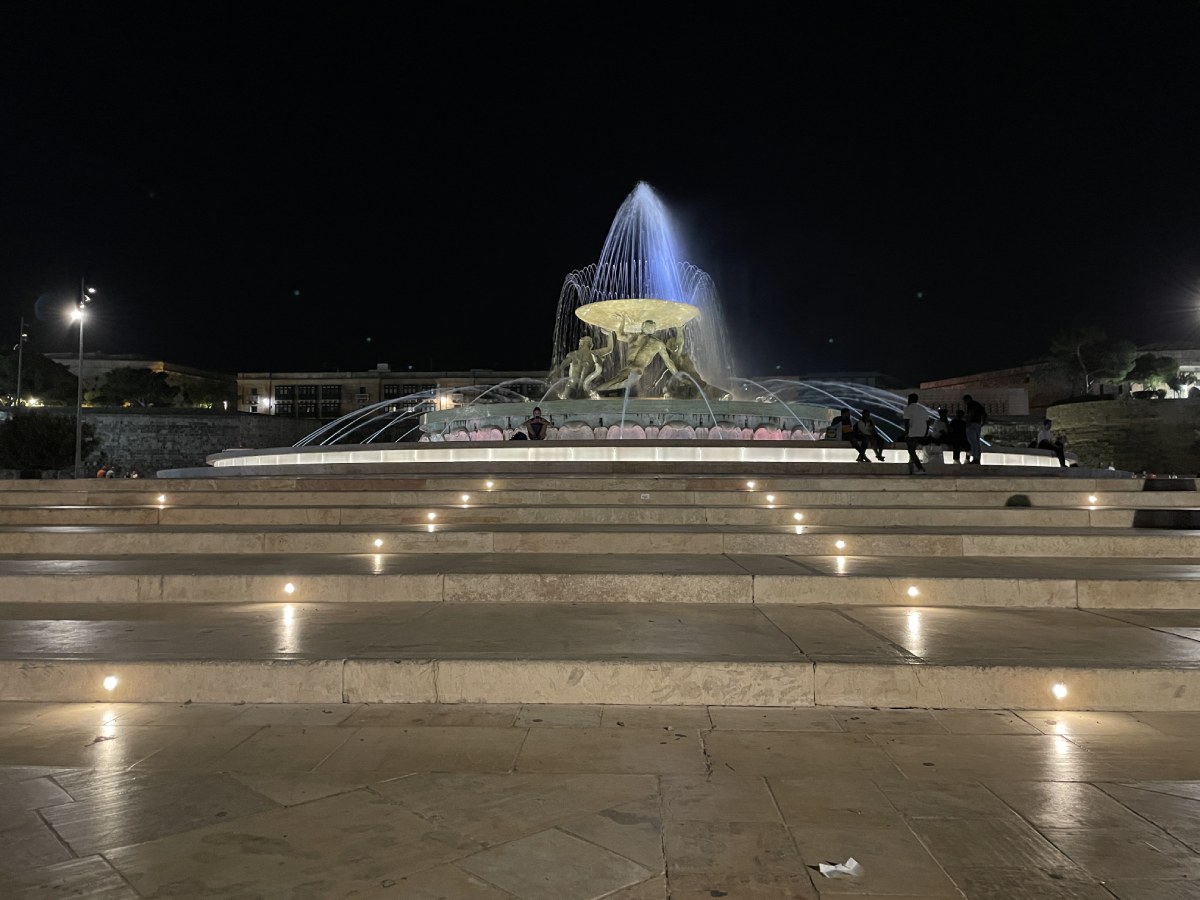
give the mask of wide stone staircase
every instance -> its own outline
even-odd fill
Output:
[[[1143,480],[1116,472],[943,466],[928,476],[909,477],[882,465],[547,465],[442,465],[356,475],[0,482],[0,700],[79,701],[544,703],[1150,710],[1200,710],[1200,506],[1192,481]]]

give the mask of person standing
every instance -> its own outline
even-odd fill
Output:
[[[969,448],[967,464],[980,464],[982,455],[981,440],[981,430],[987,419],[986,411],[982,404],[974,399],[971,394],[963,395],[966,421],[966,434]]]
[[[962,454],[966,453],[969,460],[969,444],[967,438],[965,413],[961,408],[955,411],[954,418],[950,420],[949,427],[951,449],[953,453],[954,464],[963,463]]]
[[[918,401],[918,395],[911,392],[908,396],[908,403],[903,412],[902,417],[905,424],[905,440],[908,452],[908,471],[910,475],[927,473],[918,456],[918,449],[925,440],[928,427],[928,414],[926,410]]]

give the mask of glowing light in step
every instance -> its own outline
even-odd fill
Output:
[[[1051,691],[1055,698],[1060,700],[1066,697],[1068,693],[1065,683],[1060,682],[1053,685]]]
[[[376,548],[381,547],[383,543],[382,539],[377,538],[373,543]]]
[[[802,513],[797,512],[793,514],[793,519],[797,521],[802,521],[804,517]]]
[[[161,494],[156,497],[157,502],[161,504],[166,502],[167,497],[163,494]]]
[[[295,647],[297,626],[295,608],[290,604],[283,606],[281,620],[278,626],[276,636],[279,652],[288,653],[296,653],[296,645]]]
[[[907,614],[906,629],[907,634],[906,645],[910,652],[919,657],[924,657],[927,653],[923,638],[921,613],[917,611],[911,611]]]
[[[1087,499],[1089,504],[1096,504],[1098,499],[1095,495],[1089,495]]]
[[[295,587],[294,583],[289,582],[285,584],[283,589],[285,593],[290,594],[295,593]]]
[[[463,503],[467,503],[470,499],[470,495],[468,494],[462,494],[461,496],[461,500]]]
[[[769,493],[766,497],[767,502],[772,504],[775,500],[775,495]]]
[[[489,481],[485,482],[485,485],[488,490],[492,489],[494,485],[494,482],[489,480]]]
[[[911,598],[916,598],[919,594],[919,589],[915,586],[909,586],[906,591],[907,595]]]
[[[746,484],[747,488],[752,490],[756,487],[756,482],[752,481],[747,481]]]
[[[835,547],[839,550],[845,549],[846,545],[845,541],[840,539],[835,542]]]
[[[119,680],[116,676],[111,675],[104,677],[102,684],[106,691],[113,691],[119,682]]]
[[[437,518],[437,514],[433,512],[427,513],[427,517],[429,520],[433,520]]]

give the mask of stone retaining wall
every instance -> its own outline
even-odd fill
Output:
[[[1054,432],[1064,434],[1068,440],[1067,448],[1080,458],[1081,464],[1097,467],[1113,466],[1119,470],[1194,477],[1200,470],[1200,398],[1173,400],[1140,400],[1124,399],[1064,404],[1050,407],[1047,411]]]
[[[84,409],[84,422],[92,424],[101,446],[84,463],[84,473],[94,474],[99,465],[116,465],[123,473],[134,467],[142,477],[151,477],[159,470],[204,466],[207,455],[234,448],[266,448],[290,446],[317,428],[320,422],[313,419],[298,419],[243,413],[214,413],[166,408],[129,410]],[[73,471],[44,473],[43,477],[73,477]],[[5,471],[0,476],[18,477],[19,473]],[[72,409],[61,414],[74,416]]]

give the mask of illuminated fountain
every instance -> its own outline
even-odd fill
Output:
[[[649,185],[640,182],[618,209],[596,264],[567,274],[555,316],[550,374],[543,394],[533,399],[552,423],[552,438],[582,440],[610,439],[811,440],[821,437],[832,415],[826,395],[814,394],[815,402],[794,400],[770,405],[752,396],[737,397],[729,342],[717,292],[709,274],[685,261],[667,210]],[[493,394],[487,403],[465,401],[462,407],[425,413],[421,427],[425,442],[510,438],[531,408],[526,404],[509,405]],[[757,394],[771,394],[764,386]]]
[[[229,451],[210,456],[209,465],[271,468],[280,466],[439,461],[559,460],[851,462],[857,452],[839,442],[822,442],[827,427],[841,408],[870,409],[887,438],[899,439],[904,398],[890,392],[853,383],[767,379],[756,381],[735,375],[719,298],[709,274],[684,260],[666,209],[649,185],[640,182],[617,211],[597,263],[567,274],[556,309],[549,377],[543,382],[519,381],[454,389],[454,402],[440,391],[384,400],[326,424],[291,447],[265,451]],[[550,422],[548,441],[512,441],[536,405]],[[989,462],[1013,465],[1057,465],[1057,460],[1018,452],[989,453]]]

